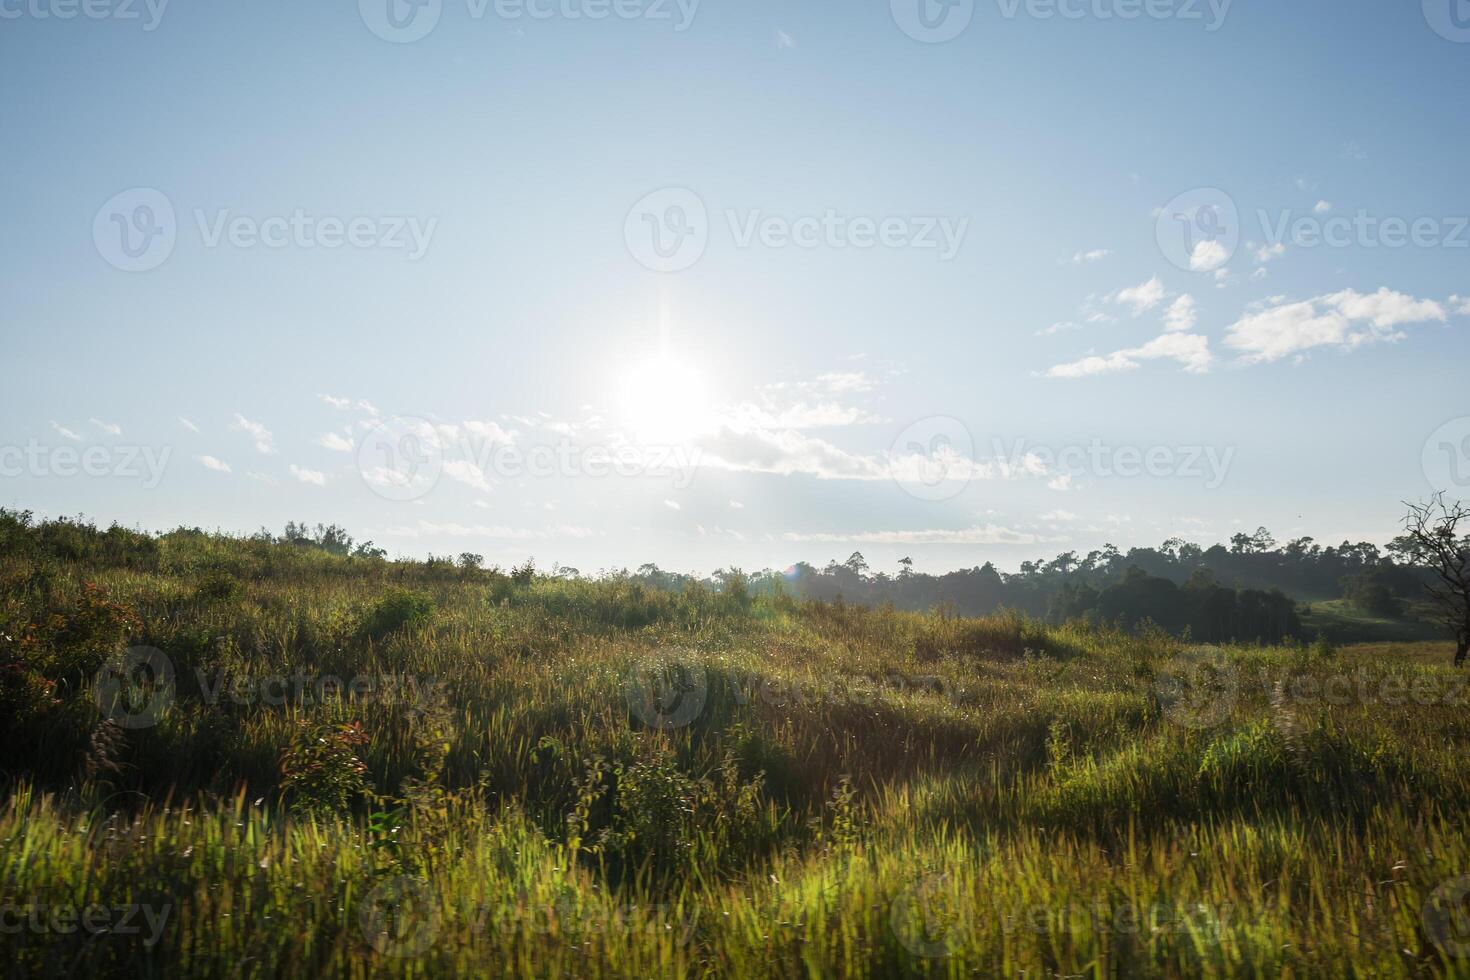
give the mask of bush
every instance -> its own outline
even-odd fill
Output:
[[[433,602],[431,598],[419,592],[401,588],[394,588],[385,593],[369,610],[363,620],[360,630],[362,634],[373,639],[380,639],[400,629],[425,624],[433,612]]]
[[[239,597],[242,590],[238,581],[226,572],[215,570],[207,573],[201,580],[195,591],[195,598],[202,602],[224,602],[233,600]]]
[[[357,723],[326,726],[312,725],[302,721],[298,725],[296,738],[280,759],[281,788],[293,809],[303,812],[329,813],[343,811],[356,799],[370,788],[366,778],[367,766],[356,756],[356,747],[368,743],[368,736]]]

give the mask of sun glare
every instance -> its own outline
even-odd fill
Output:
[[[710,404],[703,377],[694,366],[664,352],[623,370],[619,380],[619,398],[622,420],[631,430],[638,441],[645,443],[686,441],[707,427],[711,415]]]

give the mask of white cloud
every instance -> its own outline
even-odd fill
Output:
[[[1050,479],[1047,484],[1048,488],[1054,491],[1064,492],[1075,489],[1073,474],[1059,474]]]
[[[120,425],[109,423],[94,417],[89,419],[90,423],[104,433],[115,437],[121,436],[122,432]]]
[[[1414,323],[1445,322],[1446,314],[1442,305],[1430,300],[1419,300],[1384,288],[1365,296],[1350,289],[1300,302],[1289,302],[1274,297],[1266,307],[1243,317],[1227,329],[1224,344],[1240,352],[1246,362],[1270,362],[1317,347],[1328,346],[1349,351],[1371,343],[1397,341],[1405,335],[1397,327]]]
[[[1332,209],[1332,204],[1325,200],[1319,200],[1314,207],[1315,214],[1324,214],[1330,212]]]
[[[433,522],[421,520],[414,525],[372,529],[367,532],[377,537],[413,538],[447,536],[463,538],[470,537],[515,540],[558,538],[588,538],[596,536],[596,532],[589,528],[570,525],[559,525],[539,530],[499,525],[488,525],[478,524],[468,525],[451,522]]]
[[[1183,294],[1176,299],[1165,312],[1164,319],[1167,332],[1181,332],[1193,329],[1197,322],[1197,313],[1195,301],[1191,295]]]
[[[1191,254],[1190,261],[1190,267],[1192,271],[1201,272],[1213,271],[1224,265],[1229,259],[1230,255],[1222,243],[1217,240],[1203,240],[1196,244]]]
[[[231,468],[228,464],[213,456],[209,455],[198,455],[195,459],[208,469],[219,472],[226,473],[232,472]]]
[[[744,504],[737,500],[731,499],[729,502],[729,506],[733,509],[739,510],[744,509]]]
[[[663,502],[664,506],[670,509],[677,511],[682,509],[680,504],[674,500],[665,499]]]
[[[1285,243],[1276,243],[1264,245],[1257,249],[1255,256],[1257,263],[1264,264],[1281,257],[1285,255],[1286,249]]]
[[[1201,335],[1175,332],[1167,332],[1138,347],[1125,349],[1100,356],[1094,355],[1072,362],[1054,366],[1045,373],[1047,377],[1069,379],[1135,370],[1146,360],[1169,359],[1177,361],[1184,370],[1190,373],[1204,373],[1209,370],[1212,360],[1207,337]]]
[[[804,533],[788,532],[783,539],[794,542],[847,542],[868,544],[1033,544],[1051,539],[990,524],[961,529],[936,529],[897,531],[871,531],[840,533]]]
[[[845,407],[831,402],[812,404],[801,402],[782,408],[763,408],[747,402],[735,406],[727,411],[726,418],[729,424],[737,428],[797,429],[847,426],[857,424],[882,422],[881,418],[854,407]]]
[[[505,429],[493,421],[468,420],[464,424],[464,428],[469,434],[494,443],[515,444],[518,435],[515,431]]]
[[[273,434],[261,423],[252,421],[237,412],[230,427],[232,430],[245,432],[252,437],[256,450],[263,454],[275,454]]]
[[[50,424],[53,429],[64,438],[73,441],[82,441],[82,436],[76,432],[59,424],[55,420],[51,420]]]
[[[341,452],[352,452],[355,448],[352,442],[337,432],[329,432],[322,435],[318,441],[319,445],[329,450]]]
[[[1165,297],[1165,289],[1160,279],[1156,276],[1137,286],[1122,289],[1110,297],[1112,302],[1130,307],[1135,317],[1158,306]]]
[[[865,392],[871,391],[875,385],[874,380],[864,372],[833,372],[819,375],[816,381],[832,393]]]
[[[1077,329],[1078,325],[1074,322],[1070,321],[1060,321],[1052,324],[1036,332],[1036,336],[1044,336],[1053,335],[1060,332]]]
[[[348,410],[354,408],[376,418],[379,414],[378,410],[370,403],[362,399],[354,400],[350,398],[333,396],[325,394],[318,394],[318,398],[327,405],[340,410]]]
[[[181,425],[188,430],[194,433],[199,433],[200,431],[197,425],[187,418],[181,416],[177,418]]]
[[[1250,277],[1252,281],[1257,281],[1264,280],[1269,274],[1268,269],[1262,266],[1253,271]]]
[[[319,471],[309,469],[290,464],[287,471],[299,482],[317,486],[325,486],[327,481],[327,475]]]
[[[703,453],[699,463],[717,468],[785,475],[809,475],[824,479],[878,480],[888,478],[888,468],[875,458],[851,454],[824,440],[793,430],[774,431],[760,428],[739,429],[726,425],[702,443]]]
[[[776,44],[779,49],[793,49],[796,45],[794,38],[788,33],[777,29],[776,34]]]
[[[475,463],[469,460],[447,460],[442,463],[442,471],[444,475],[458,482],[465,484],[483,492],[488,492],[492,489],[490,483],[483,470]]]
[[[1046,521],[1069,522],[1074,521],[1078,519],[1078,515],[1068,510],[1062,509],[1058,509],[1047,512],[1041,515],[1040,519]]]
[[[1080,251],[1076,252],[1070,261],[1074,265],[1091,264],[1102,260],[1108,257],[1112,254],[1111,250],[1105,249],[1092,249],[1094,250]]]
[[[1325,301],[1353,320],[1369,320],[1375,328],[1389,328],[1405,324],[1433,321],[1444,322],[1447,314],[1441,304],[1431,300],[1417,300],[1382,286],[1376,293],[1363,295],[1349,289],[1325,297]]]
[[[1459,295],[1452,295],[1449,301],[1452,307],[1451,312],[1457,315],[1470,315],[1470,297],[1463,297]]]

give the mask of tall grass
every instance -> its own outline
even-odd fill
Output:
[[[0,806],[0,939],[6,972],[19,975],[992,976],[1470,976],[1470,935],[1452,907],[1470,852],[1462,825],[1470,795],[1464,691],[1440,647],[1182,649],[1164,636],[1044,626],[1012,616],[973,620],[697,589],[664,593],[619,576],[588,582],[327,555],[310,549],[185,533],[152,538],[15,522],[0,527],[0,759],[6,794]],[[159,649],[174,670],[171,688],[128,674],[106,699],[98,686],[126,649]]]

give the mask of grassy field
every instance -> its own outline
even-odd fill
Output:
[[[1470,798],[1464,682],[1443,644],[1213,648],[1006,617],[971,620],[748,596],[737,577],[722,591],[655,592],[616,576],[594,582],[334,556],[300,547],[183,533],[154,538],[61,525],[32,526],[11,516],[0,522],[0,655],[5,795],[0,811],[4,971],[17,975],[406,976],[1437,976],[1470,976],[1470,841],[1461,826]]]

